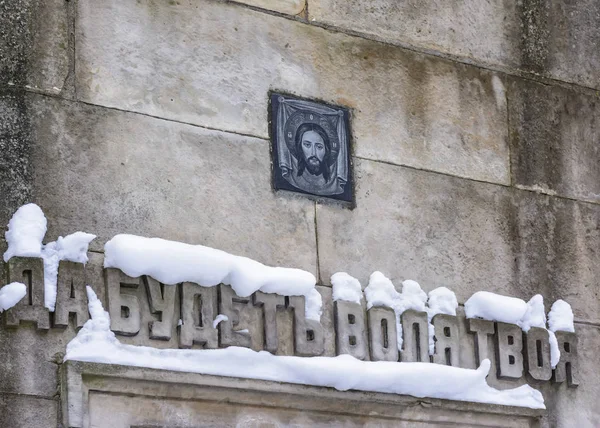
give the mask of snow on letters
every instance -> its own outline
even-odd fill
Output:
[[[88,233],[78,232],[60,238],[43,246],[42,242],[47,230],[47,220],[41,208],[35,204],[31,203],[19,208],[10,220],[5,236],[8,244],[8,248],[3,257],[6,262],[15,256],[26,257],[41,257],[44,261],[44,271],[45,305],[50,311],[54,311],[56,302],[58,266],[61,260],[67,260],[75,262],[84,263],[88,261],[87,255],[88,245],[96,236]]]
[[[571,306],[563,300],[557,300],[552,306],[550,312],[548,316],[548,322],[550,331],[554,332],[559,331],[563,331],[574,332],[574,318]]]
[[[4,234],[9,247],[3,256],[5,263],[14,256],[31,257],[41,257],[42,245],[42,241],[45,235],[47,228],[47,220],[39,206],[31,203],[22,206],[14,213],[8,225],[8,231]]]
[[[499,391],[488,386],[485,379],[490,369],[490,361],[484,359],[476,370],[457,367],[458,361],[440,365],[434,354],[436,337],[432,321],[437,314],[456,316],[458,305],[455,293],[443,286],[426,293],[416,281],[403,280],[400,293],[391,281],[380,272],[373,272],[363,293],[359,280],[343,272],[331,276],[333,300],[351,302],[360,306],[351,319],[362,316],[365,309],[381,306],[392,309],[395,313],[398,350],[403,351],[402,313],[409,310],[420,312],[428,320],[429,354],[401,362],[395,361],[362,361],[344,353],[339,346],[330,342],[330,354],[324,352],[324,334],[322,290],[317,290],[315,276],[303,270],[266,266],[256,261],[204,246],[122,234],[116,236],[105,244],[104,267],[117,269],[149,286],[150,279],[168,285],[190,282],[205,287],[230,284],[231,290],[254,310],[260,306],[266,311],[266,300],[256,302],[256,292],[278,294],[289,298],[271,296],[271,311],[294,309],[293,339],[296,356],[277,356],[265,351],[258,352],[239,347],[240,342],[231,342],[229,348],[194,350],[175,349],[167,350],[121,344],[111,329],[110,316],[89,286],[87,290],[90,319],[68,345],[66,359],[122,364],[331,387],[341,390],[353,389],[427,397],[543,408],[543,398],[538,391],[526,385],[514,389]],[[44,305],[53,312],[56,302],[58,269],[61,259],[86,264],[88,245],[95,235],[77,232],[43,245],[47,222],[42,210],[34,203],[22,207],[13,215],[6,233],[8,248],[4,255],[5,262],[13,257],[42,258],[44,262]],[[547,329],[550,349],[551,366],[575,364],[576,352],[571,353],[561,362],[557,336],[567,344],[569,333],[554,334],[559,331],[574,333],[573,313],[569,304],[560,299],[554,303],[546,320],[543,297],[537,294],[528,301],[480,290],[465,302],[465,316],[516,325],[527,333],[533,328]],[[220,332],[212,332],[214,344],[206,348],[222,346],[220,340],[224,331],[233,336],[249,330],[235,330],[237,309],[228,312],[219,306],[219,312],[210,312],[208,325]],[[0,289],[0,312],[24,303],[19,303],[27,294],[28,285],[13,282]],[[269,328],[269,341],[277,337],[276,322],[263,324],[265,337]],[[305,313],[303,318],[291,296],[304,296]],[[114,323],[118,319],[122,307],[110,308]],[[337,324],[331,326],[331,310],[328,327],[337,340]],[[116,280],[110,283],[119,292],[121,285],[117,273]],[[577,386],[574,375],[568,374],[569,385]],[[177,331],[188,325],[180,317]],[[19,323],[16,308],[9,313]],[[169,340],[168,332],[155,340]],[[367,350],[365,359],[377,359]],[[336,352],[337,358],[307,355],[332,355]],[[434,361],[439,364],[411,362],[407,361]],[[386,347],[387,339],[381,339],[381,346]],[[549,376],[534,379],[549,380]],[[361,327],[365,337],[367,328]],[[351,332],[347,339],[355,338]]]
[[[27,291],[25,284],[17,282],[13,282],[0,288],[0,313],[4,311],[9,309],[15,305],[26,295]]]
[[[467,318],[480,318],[492,321],[499,321],[519,325],[525,333],[533,327],[546,329],[546,322],[545,309],[542,295],[534,295],[527,303],[520,299],[483,291],[474,294],[465,304],[465,310]],[[562,300],[558,300],[553,304],[548,317],[548,336],[551,353],[551,367],[555,368],[560,360],[560,350],[555,332],[559,330],[563,331],[574,332],[573,315],[571,307],[568,303]]]
[[[315,294],[316,279],[312,273],[298,269],[266,266],[261,263],[248,258],[230,254],[223,251],[200,245],[193,245],[156,238],[148,238],[120,233],[105,244],[104,268],[118,268],[131,277],[148,275],[164,284],[171,285],[183,282],[193,282],[205,287],[211,287],[221,284],[230,285],[238,296],[247,297],[257,291],[288,296],[306,296],[306,312],[313,318],[319,317],[321,301]]]
[[[42,247],[42,257],[44,261],[45,304],[50,311],[54,311],[56,302],[58,269],[61,260],[66,260],[85,264],[88,261],[87,252],[89,244],[96,236],[88,233],[80,232],[76,232],[65,237],[59,237],[57,241],[51,242]]]
[[[518,324],[527,311],[527,304],[521,299],[501,295],[485,291],[480,291],[473,294],[465,303],[465,311],[467,318],[480,318],[488,320],[514,324]]]
[[[397,292],[392,282],[380,272],[377,271],[371,274],[368,285],[365,290],[365,294],[367,301],[367,309],[376,306],[383,306],[393,309],[396,317],[397,342],[398,350],[402,350],[403,340],[401,317],[402,313],[407,310],[425,311],[425,306],[427,299],[427,294],[421,290],[420,286],[417,282],[410,280],[403,281],[402,286],[402,293]]]
[[[331,276],[332,292],[334,301],[347,301],[359,304],[361,304],[363,296],[360,282],[355,278],[344,272],[338,272]]]
[[[249,349],[237,347],[209,350],[166,350],[121,344],[110,329],[110,318],[93,291],[88,286],[89,307],[91,318],[68,345],[65,360],[74,360],[103,363],[108,363],[224,376],[256,379],[335,388],[339,390],[357,390],[411,395],[417,397],[425,397],[528,407],[539,409],[545,408],[541,393],[528,385],[506,390],[497,390],[489,386],[485,379],[490,369],[490,361],[485,359],[477,370],[423,363],[369,362],[358,360],[348,355],[306,358],[291,356],[276,356],[264,351],[256,352]]]

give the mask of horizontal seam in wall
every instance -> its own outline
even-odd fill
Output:
[[[219,132],[251,138],[268,141],[267,137],[225,129],[221,129],[179,120],[157,116],[146,113],[128,110],[115,107],[102,105],[80,100],[75,101],[90,106],[91,106],[113,110],[147,117],[159,120],[181,124],[190,126],[206,130]]]
[[[541,84],[548,85],[554,85],[567,88],[582,90],[586,93],[597,93],[600,89],[572,82],[565,81],[554,78],[542,76],[538,74],[516,69],[498,64],[483,64],[469,58],[431,49],[422,48],[412,45],[399,42],[395,42],[370,34],[341,27],[280,12],[230,0],[225,1],[236,6],[261,13],[302,23],[315,27],[324,29],[330,32],[344,34],[350,36],[372,41],[396,48],[469,66],[488,71],[502,73],[509,76],[517,77]],[[218,2],[222,0],[212,0]]]
[[[600,328],[600,322],[587,321],[581,320],[574,320],[574,323],[577,324],[589,326],[596,327]]]
[[[0,396],[5,395],[15,396],[22,397],[45,400],[50,401],[58,401],[58,397],[30,394],[13,392],[5,391],[0,390]]]
[[[456,178],[469,181],[491,185],[497,186],[509,189],[513,189],[525,192],[533,193],[570,201],[594,205],[600,205],[600,203],[586,200],[582,200],[562,195],[559,195],[552,192],[546,192],[529,189],[516,185],[511,185],[476,179],[434,170],[412,166],[404,164],[400,164],[389,161],[374,159],[355,155],[354,158],[366,161],[384,164],[392,166],[430,173],[448,177]]]
[[[128,110],[112,106],[107,106],[86,101],[73,99],[64,97],[59,94],[50,93],[38,90],[33,90],[30,88],[11,86],[10,91],[23,91],[33,94],[61,100],[74,103],[79,103],[90,106],[105,109],[143,116],[163,121],[186,125],[201,129],[235,135],[267,141],[268,141],[268,137],[224,129],[221,129],[179,120],[175,119],[162,117],[142,112]]]

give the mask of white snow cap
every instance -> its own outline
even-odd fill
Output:
[[[439,287],[429,292],[427,304],[428,306],[427,311],[430,321],[436,314],[444,314],[456,316],[456,311],[458,307],[458,302],[455,293],[446,287]]]
[[[60,236],[55,243],[50,243],[45,246],[46,248],[53,244],[54,244],[53,250],[57,252],[60,260],[65,260],[87,264],[88,259],[87,254],[89,243],[97,237],[95,235],[79,231],[64,237]]]
[[[31,203],[22,206],[15,212],[8,224],[8,230],[5,234],[6,240],[8,244],[8,248],[3,257],[5,262],[14,256],[31,257],[41,257],[42,245],[42,241],[47,230],[47,220],[39,206],[35,204]]]
[[[425,311],[425,304],[427,300],[427,295],[416,281],[408,280],[402,282],[402,293],[397,292],[392,282],[385,275],[378,271],[376,271],[371,274],[367,288],[365,290],[365,295],[367,299],[367,310],[374,306],[383,306],[392,308],[399,315],[406,310],[412,309],[418,311]]]
[[[245,257],[232,255],[223,251],[199,245],[193,245],[156,238],[148,238],[124,234],[118,234],[105,244],[105,254],[104,267],[118,268],[128,275],[134,277],[148,275],[164,284],[172,285],[188,281],[207,287],[215,286],[221,283],[231,285],[238,296],[246,297],[259,290],[266,293],[276,293],[282,295],[306,295],[315,287],[316,281],[314,275],[304,270],[278,267],[270,267]]]
[[[316,288],[312,288],[309,292],[305,297],[305,318],[313,320],[319,322],[323,311],[322,308],[322,296]]]
[[[562,331],[574,332],[574,316],[570,304],[561,299],[554,302],[548,315],[548,322],[551,332]]]
[[[367,301],[367,309],[376,306],[388,307],[394,310],[396,317],[397,345],[398,350],[402,351],[403,340],[401,318],[403,312],[410,309],[418,311],[425,311],[425,304],[427,300],[427,294],[421,290],[420,286],[417,282],[410,280],[403,281],[402,286],[402,293],[397,292],[392,282],[383,273],[376,271],[371,274],[368,285],[365,290],[365,294]]]
[[[421,289],[420,285],[416,281],[410,280],[406,280],[402,282],[402,294],[406,306],[405,310],[412,309],[418,311],[425,311],[425,304],[427,301],[427,294]]]
[[[367,310],[375,306],[380,306],[392,308],[397,305],[400,299],[400,295],[396,290],[392,282],[382,272],[376,271],[370,275],[369,282],[364,291],[367,302]]]
[[[552,369],[556,368],[556,367],[560,360],[560,348],[558,344],[558,341],[554,332],[550,330],[548,330],[549,340],[551,355],[551,365]]]
[[[546,320],[545,309],[544,305],[543,298],[539,293],[531,298],[527,304],[527,309],[523,317],[518,324],[522,329],[525,332],[529,331],[531,327],[546,328]]]
[[[480,291],[473,294],[465,303],[465,312],[467,318],[482,318],[488,320],[509,323],[518,325],[521,320],[527,312],[528,306],[526,302],[521,299],[501,295],[485,291]]]
[[[222,314],[218,314],[213,321],[213,328],[217,328],[220,322],[225,321],[226,321],[229,319],[227,315]]]
[[[230,254],[223,251],[200,245],[193,245],[156,238],[148,238],[125,234],[118,234],[105,244],[104,268],[118,268],[131,277],[148,275],[164,284],[172,285],[183,282],[193,282],[206,287],[216,286],[221,283],[231,285],[236,294],[241,297],[247,297],[257,291],[288,296],[305,296],[306,316],[319,321],[322,310],[321,296],[315,288],[316,280],[313,274],[304,270],[278,267],[270,267],[248,258]]]
[[[42,257],[44,261],[44,267],[45,307],[54,312],[55,308],[57,293],[57,280],[59,264],[61,260],[66,260],[85,264],[88,260],[87,252],[89,244],[96,236],[91,234],[78,231],[65,237],[59,237],[57,241],[51,242],[45,245],[42,250]]]
[[[429,334],[428,338],[429,344],[429,354],[433,355],[435,351],[435,329],[432,323],[434,317],[439,314],[444,314],[456,316],[456,310],[458,307],[458,302],[455,293],[446,287],[439,287],[428,293],[427,309],[428,318],[428,330]]]
[[[95,235],[82,232],[76,232],[65,237],[59,237],[56,241],[43,245],[42,241],[47,230],[47,220],[40,207],[35,204],[31,203],[22,206],[17,210],[9,222],[8,229],[5,235],[8,243],[8,249],[4,255],[4,260],[8,261],[12,256],[33,257],[43,258],[44,264],[44,293],[45,305],[50,311],[54,311],[56,302],[58,266],[61,260],[66,260],[83,263],[88,261],[87,252],[89,243],[94,239]]]
[[[360,282],[355,278],[344,272],[338,272],[331,276],[332,290],[333,301],[347,301],[361,304],[362,296],[363,295]]]
[[[17,282],[13,282],[0,288],[0,313],[13,307],[25,296],[27,292],[27,288],[25,284]]]
[[[126,365],[205,374],[330,387],[340,390],[356,390],[413,395],[414,396],[518,406],[544,409],[543,394],[527,385],[505,390],[497,390],[489,386],[485,380],[490,368],[490,361],[485,359],[477,370],[466,369],[435,364],[361,361],[347,355],[306,358],[291,356],[276,356],[264,351],[256,352],[246,348],[233,347],[210,350],[159,349],[121,344],[110,330],[110,320],[93,291],[88,286],[88,294],[91,318],[68,345],[65,360],[73,360]]]

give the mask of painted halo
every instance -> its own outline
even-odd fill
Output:
[[[336,162],[339,153],[340,147],[337,131],[328,119],[322,114],[301,110],[295,112],[289,117],[284,126],[285,141],[290,152],[298,159],[300,154],[296,153],[295,141],[297,130],[302,124],[309,123],[316,124],[322,127],[329,139],[330,145],[330,157],[329,164],[332,165]]]

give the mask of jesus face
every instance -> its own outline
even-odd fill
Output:
[[[326,153],[325,144],[322,137],[316,132],[311,130],[306,132],[302,136],[301,145],[306,163],[306,167],[309,173],[313,175],[318,175],[321,173],[322,163]]]

